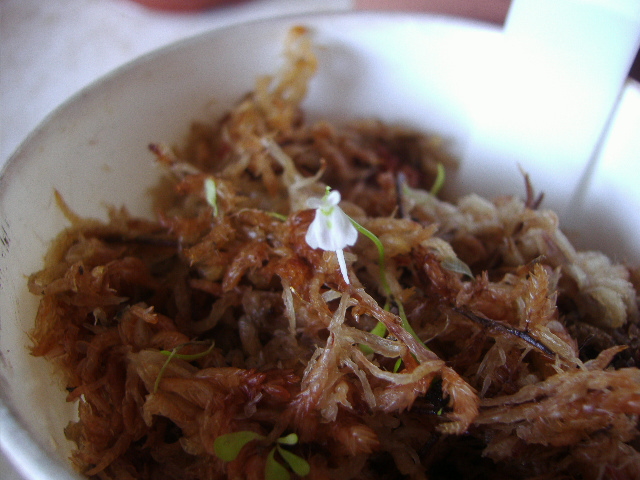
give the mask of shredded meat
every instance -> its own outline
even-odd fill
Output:
[[[78,402],[79,420],[69,425],[65,434],[78,445],[72,460],[81,473],[98,479],[262,479],[273,442],[292,432],[300,440],[286,448],[310,464],[309,479],[410,479],[499,478],[635,479],[640,477],[638,421],[640,406],[637,273],[597,252],[577,252],[561,232],[557,216],[544,208],[525,174],[522,199],[507,196],[491,201],[472,194],[451,203],[430,193],[440,166],[456,167],[439,138],[369,120],[345,125],[307,124],[300,105],[317,65],[306,30],[294,28],[286,45],[286,67],[276,76],[259,79],[256,89],[214,125],[195,124],[183,148],[152,144],[153,155],[168,174],[159,189],[157,219],[133,219],[125,209],[113,210],[108,224],[81,219],[62,205],[72,223],[52,248],[47,267],[29,277],[29,288],[42,298],[32,336],[32,353],[56,361],[66,380],[69,401]],[[306,207],[308,197],[321,197],[328,186],[342,192],[342,210],[379,239],[385,252],[383,267],[375,244],[363,235],[344,252],[351,282],[344,282],[335,253],[311,248],[304,238],[315,213]],[[255,432],[261,438],[244,446],[235,460],[223,461],[216,452],[216,438],[242,431]],[[384,326],[385,334],[371,333],[376,325]]]

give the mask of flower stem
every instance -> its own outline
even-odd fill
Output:
[[[398,308],[399,315],[402,321],[403,328],[413,336],[419,343],[424,344],[417,335],[408,320],[401,301],[397,298],[392,293],[386,277],[386,263],[384,247],[381,241],[377,236],[350,217],[349,218],[351,222],[357,230],[371,240],[377,248],[378,252],[378,259],[380,275],[380,281],[385,292],[388,298],[392,299]],[[370,332],[381,337],[385,335],[387,330],[385,325],[380,321]],[[371,353],[369,347],[362,345],[363,353]]]
[[[389,298],[391,295],[391,291],[386,276],[386,264],[384,248],[383,244],[377,236],[361,225],[349,216],[351,222],[357,230],[371,240],[375,245],[378,251],[378,259],[380,274],[380,279],[383,289]]]
[[[213,350],[215,344],[213,341],[210,346],[206,351],[196,354],[189,355],[187,354],[178,354],[178,352],[185,346],[189,343],[182,344],[177,346],[170,351],[165,350],[161,350],[160,353],[168,357],[162,366],[155,380],[154,385],[153,392],[156,393],[159,387],[160,382],[162,377],[167,369],[169,364],[173,358],[178,358],[187,361],[191,361],[196,360],[205,356]]]

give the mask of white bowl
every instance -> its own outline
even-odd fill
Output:
[[[374,116],[390,122],[441,133],[461,156],[468,145],[472,129],[470,113],[475,74],[487,52],[491,51],[501,36],[497,27],[439,16],[372,14],[336,14],[269,20],[213,31],[138,59],[80,93],[49,117],[26,141],[5,167],[0,180],[0,430],[1,446],[28,479],[75,478],[67,461],[72,445],[64,438],[63,429],[74,414],[75,405],[66,404],[62,387],[47,361],[29,356],[27,332],[32,328],[39,299],[27,292],[27,276],[43,267],[43,257],[55,235],[68,224],[53,198],[56,188],[73,210],[83,216],[106,218],[105,204],[124,205],[135,215],[151,216],[148,190],[159,178],[147,146],[151,142],[180,142],[193,119],[213,120],[253,87],[256,76],[275,72],[281,62],[284,36],[292,25],[303,24],[312,30],[319,58],[319,69],[304,106],[310,117],[340,120]],[[515,160],[510,171],[494,171],[486,164],[486,173],[503,178],[520,178]],[[469,192],[484,185],[480,178],[455,186],[453,190]],[[546,178],[536,176],[536,165],[523,165],[531,174],[538,189],[545,190]],[[636,196],[625,211],[636,211],[633,221],[637,228],[640,204]],[[516,185],[506,181],[507,193],[522,193],[523,185],[519,179]],[[636,238],[624,253],[640,256]],[[621,245],[621,239],[608,239],[612,251]],[[614,214],[608,221],[618,222]]]

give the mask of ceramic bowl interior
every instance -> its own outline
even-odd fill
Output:
[[[55,235],[68,224],[54,199],[54,190],[59,191],[72,209],[82,216],[106,218],[106,205],[124,205],[135,215],[151,216],[149,190],[160,178],[147,147],[150,142],[180,143],[193,119],[214,120],[251,89],[258,75],[274,73],[282,63],[282,46],[289,27],[303,24],[311,30],[319,59],[319,69],[304,106],[310,118],[327,118],[337,122],[364,117],[376,117],[388,122],[439,133],[462,158],[472,135],[471,110],[475,72],[481,67],[481,58],[493,49],[501,34],[495,27],[446,17],[368,14],[337,14],[278,19],[237,26],[211,32],[155,52],[124,67],[80,93],[55,112],[27,140],[7,164],[0,179],[0,378],[2,447],[16,461],[27,478],[74,478],[67,461],[72,445],[64,438],[63,427],[73,418],[75,405],[66,404],[61,384],[48,362],[28,355],[29,331],[32,327],[39,299],[26,290],[27,276],[43,267],[43,257]],[[487,164],[480,170],[499,179],[508,177],[506,193],[523,193],[523,186],[516,160],[509,168],[498,170]],[[451,191],[496,194],[485,189],[481,178],[462,181],[451,177]],[[523,165],[532,175],[539,189],[545,189],[545,178],[536,178],[536,165]],[[608,239],[612,249],[620,245],[621,239]],[[636,243],[631,242],[630,251],[640,257]]]

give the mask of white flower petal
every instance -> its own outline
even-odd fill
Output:
[[[351,220],[338,205],[341,199],[339,191],[331,191],[321,199],[311,198],[307,200],[308,207],[316,209],[315,216],[306,233],[305,239],[309,246],[315,249],[319,248],[328,251],[335,251],[337,256],[341,272],[348,285],[349,281],[343,249],[348,246],[354,245],[357,240],[358,232]]]
[[[336,251],[336,253],[341,272],[346,283],[350,285],[350,281],[349,279],[347,270],[346,263],[343,250],[342,251],[341,249]]]
[[[341,196],[338,190],[333,190],[323,199],[327,206],[337,206],[340,202],[341,200]]]
[[[306,204],[308,208],[317,209],[321,208],[323,205],[323,200],[315,197],[311,197],[306,200]]]
[[[317,211],[314,219],[311,224],[310,224],[305,236],[305,240],[310,247],[315,249],[322,248],[320,245],[326,243],[322,240],[323,232],[326,229],[322,222],[318,220],[319,214]]]
[[[340,232],[343,245],[348,246],[354,245],[357,241],[358,233],[351,220],[340,208],[336,208],[333,213],[332,218],[335,223],[334,229]]]

